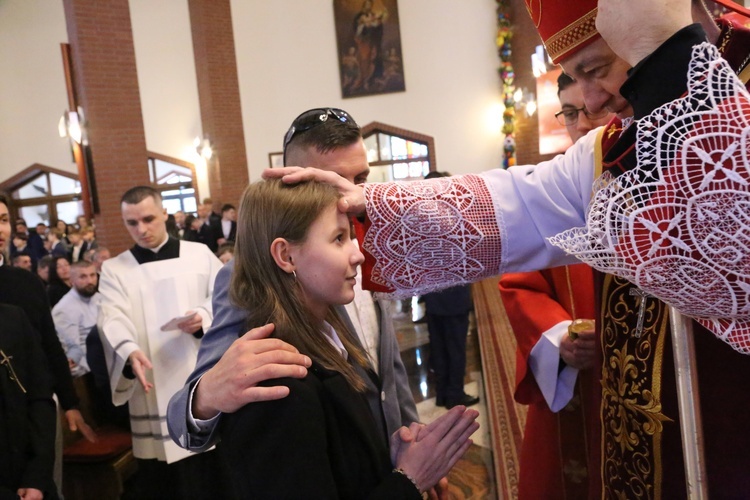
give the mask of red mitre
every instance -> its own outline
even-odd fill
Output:
[[[555,64],[566,57],[570,56],[592,42],[598,39],[600,35],[596,29],[595,22],[597,10],[597,0],[525,0],[527,8],[534,24],[539,32],[548,53]]]

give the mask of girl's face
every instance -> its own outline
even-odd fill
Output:
[[[56,271],[59,278],[64,281],[70,279],[70,265],[65,258],[59,258],[56,263]]]
[[[302,288],[307,306],[318,318],[323,319],[330,306],[346,304],[353,300],[358,266],[364,261],[364,257],[351,238],[349,220],[332,205],[324,210],[309,228],[305,242],[299,245],[291,245],[290,256],[294,265],[297,279]]]

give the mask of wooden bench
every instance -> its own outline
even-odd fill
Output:
[[[112,424],[102,423],[102,412],[95,406],[96,394],[93,378],[89,375],[74,379],[74,385],[80,400],[80,410],[86,422],[94,428],[98,436],[98,441],[94,443],[89,442],[78,433],[74,433],[69,430],[65,417],[61,414],[63,434],[63,494],[67,500],[86,499],[114,500],[119,499],[123,492],[123,484],[137,469],[137,464],[132,452],[132,440],[130,432]]]

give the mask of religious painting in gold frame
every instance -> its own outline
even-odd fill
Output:
[[[405,86],[397,0],[333,0],[342,97],[347,98],[405,91]]]

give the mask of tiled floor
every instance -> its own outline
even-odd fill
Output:
[[[475,326],[472,321],[467,344],[467,365],[465,383],[465,392],[470,395],[479,395],[480,403],[472,407],[480,412],[480,428],[472,437],[474,443],[466,454],[457,464],[449,476],[450,491],[453,499],[489,499],[496,498],[494,480],[492,476],[492,455],[489,445],[489,426],[483,425],[487,414],[481,374],[481,363]],[[413,323],[410,312],[398,312],[399,304],[394,304],[394,325],[401,350],[402,359],[405,365],[414,397],[421,420],[425,423],[430,422],[444,413],[447,409],[435,406],[435,391],[434,382],[428,368],[429,352],[429,341],[426,323]]]

